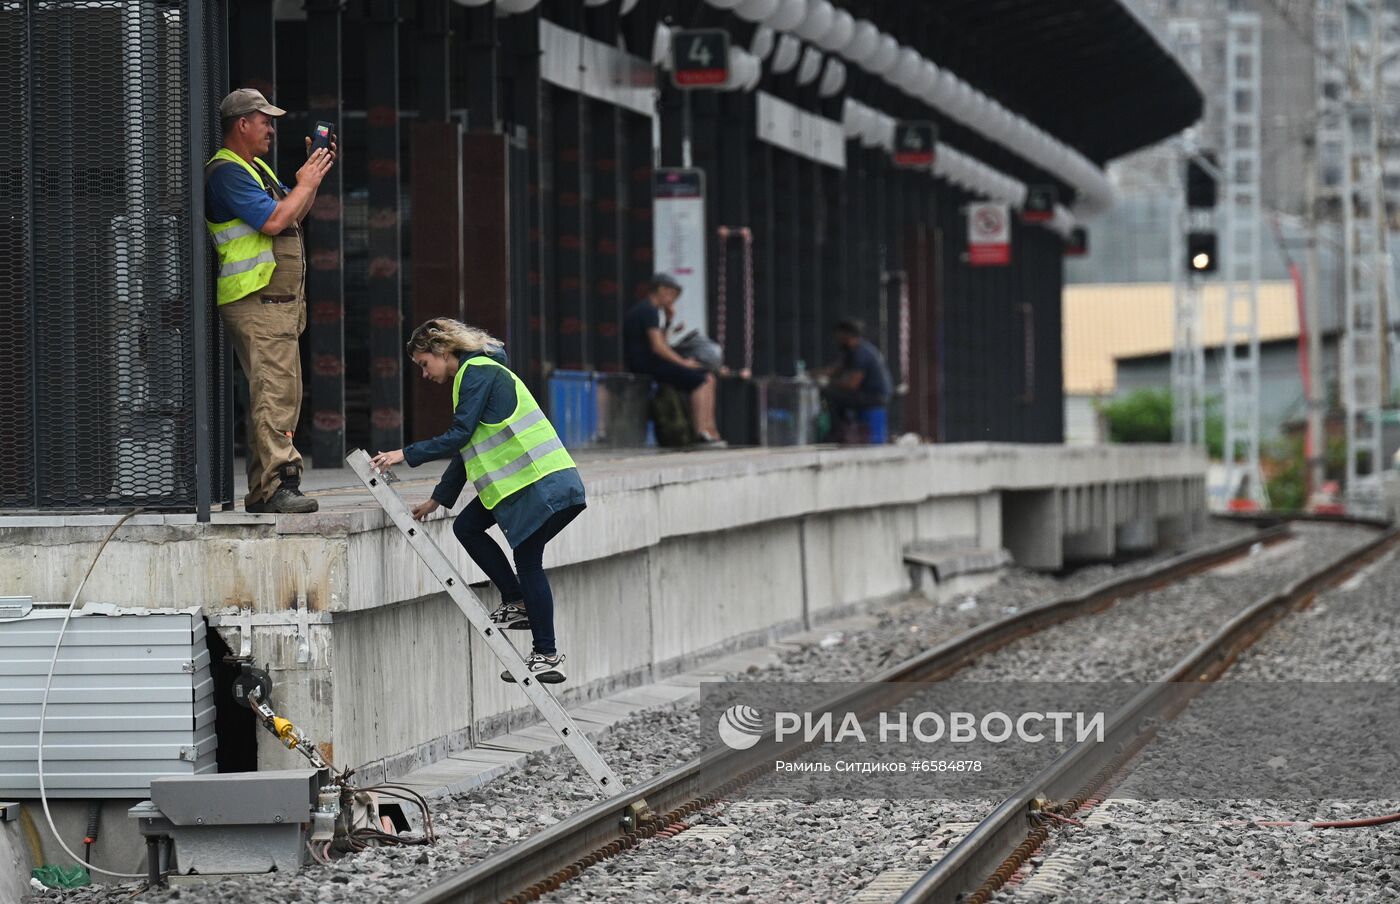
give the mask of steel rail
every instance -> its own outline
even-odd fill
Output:
[[[777,747],[763,742],[744,752],[718,747],[675,769],[593,805],[502,851],[429,887],[408,900],[405,904],[471,904],[509,900],[532,900],[589,867],[653,835],[770,766],[777,752],[804,746],[794,741]],[[1073,595],[1033,607],[967,631],[869,678],[869,686],[821,703],[819,708],[867,711],[908,695],[915,689],[906,685],[945,679],[981,656],[1009,643],[1062,622],[1104,610],[1120,599],[1152,590],[1248,554],[1258,544],[1276,544],[1293,536],[1288,525],[1277,525],[1247,536],[1174,557],[1140,574],[1113,579]],[[628,822],[629,807],[643,799],[660,818],[639,827]]]
[[[1126,760],[1151,741],[1160,722],[1181,712],[1204,683],[1214,681],[1252,644],[1291,611],[1306,605],[1317,593],[1339,583],[1396,545],[1400,531],[1392,527],[1370,542],[1333,560],[1326,566],[1251,604],[1116,712],[1107,725],[1103,742],[1083,742],[1068,750],[998,806],[898,899],[898,904],[937,904],[988,900],[1049,833],[1046,827],[1033,825],[1033,814],[1048,801],[1059,803],[1061,816],[1077,810]]]

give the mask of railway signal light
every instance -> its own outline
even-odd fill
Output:
[[[1187,235],[1186,252],[1186,268],[1189,273],[1206,273],[1215,272],[1218,268],[1217,235],[1213,232],[1192,232]]]

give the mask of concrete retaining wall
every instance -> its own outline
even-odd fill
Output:
[[[571,665],[565,699],[576,699],[665,674],[707,653],[758,641],[909,588],[900,550],[910,540],[976,536],[983,547],[1006,546],[1031,567],[1058,568],[1067,556],[1095,558],[1156,542],[1159,518],[1174,532],[1204,507],[1204,459],[1175,447],[1068,447],[971,444],[834,450],[763,450],[645,457],[584,464],[591,507],[549,547],[546,559],[557,598],[557,632]],[[367,780],[408,771],[527,717],[517,690],[499,680],[497,664],[384,515],[361,490],[322,494],[323,512],[312,516],[218,515],[212,524],[196,524],[190,516],[137,516],[108,547],[88,586],[92,600],[150,606],[202,605],[235,653],[244,648],[273,671],[278,707],[323,743],[337,764],[361,767]],[[0,517],[0,593],[66,600],[114,518],[108,516]],[[424,526],[471,582],[484,579],[458,546],[445,516]],[[268,769],[299,764],[269,738],[259,738],[259,764]],[[399,485],[406,499],[424,498],[433,484],[422,480]],[[509,632],[525,648],[529,632]],[[478,588],[490,606],[496,601],[489,588]]]

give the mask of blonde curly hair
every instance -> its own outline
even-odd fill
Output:
[[[461,358],[500,350],[504,343],[483,330],[450,318],[435,318],[424,323],[414,330],[407,344],[409,356],[421,352],[441,355],[453,354]]]

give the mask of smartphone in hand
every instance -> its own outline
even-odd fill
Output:
[[[334,127],[333,123],[318,121],[313,131],[312,139],[311,152],[321,148],[329,148],[330,144],[330,140]]]

